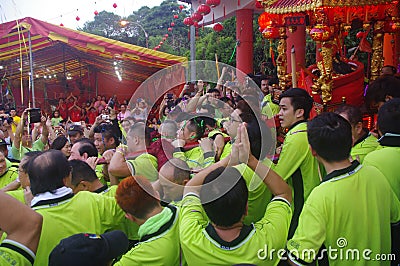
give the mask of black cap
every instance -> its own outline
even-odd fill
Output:
[[[77,266],[105,265],[113,259],[127,252],[128,251],[129,243],[127,236],[121,231],[116,230],[99,235],[84,233],[76,234],[62,240],[60,242],[51,252],[49,258],[49,266],[68,266],[72,265]]]
[[[70,135],[76,135],[74,134],[79,133],[83,134],[83,130],[82,126],[78,125],[72,125],[68,127],[67,134]]]

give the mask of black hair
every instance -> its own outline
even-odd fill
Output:
[[[64,147],[67,142],[68,144],[68,139],[64,136],[57,136],[59,137],[55,138],[50,147],[51,148],[49,149],[60,150]]]
[[[247,122],[247,132],[250,143],[250,148],[252,155],[256,157],[259,160],[263,160],[268,154],[272,154],[272,148],[274,142],[271,131],[267,126],[263,120],[255,118]]]
[[[400,98],[393,98],[387,102],[379,109],[378,114],[378,118],[377,122],[378,128],[381,132],[383,134],[387,133],[400,134]]]
[[[393,76],[386,75],[378,78],[370,84],[369,85],[365,96],[368,106],[372,103],[385,102],[387,96],[391,96],[395,98],[399,98],[400,96],[400,80],[397,78]]]
[[[307,131],[308,141],[310,145],[316,152],[319,156],[328,162],[336,162],[344,160],[349,157],[352,146],[352,137],[351,126],[349,122],[341,116],[335,113],[327,112],[319,115],[310,121],[308,123],[308,129]]]
[[[389,68],[391,71],[392,72],[391,75],[395,75],[397,72],[397,71],[396,67],[395,67],[391,65],[386,65],[382,67],[382,69],[385,68]]]
[[[211,222],[218,226],[228,227],[240,221],[245,212],[248,199],[248,191],[245,180],[237,169],[232,167],[219,167],[207,175],[204,180],[202,188],[200,192],[200,198],[204,209]]]
[[[193,117],[187,121],[187,128],[188,128],[190,132],[195,132],[196,136],[194,139],[197,140],[203,137],[205,130],[205,125],[203,120],[202,117]]]
[[[308,92],[303,89],[299,88],[290,88],[282,93],[279,98],[279,102],[283,98],[290,98],[291,104],[293,106],[293,110],[295,111],[299,109],[303,109],[304,111],[304,119],[306,120],[308,119],[313,105],[313,101],[312,97],[308,94]]]
[[[208,90],[207,93],[211,93],[218,92],[216,93],[220,94],[220,91],[219,90],[215,88],[212,88]]]
[[[115,143],[115,146],[118,146],[120,143],[120,141],[117,135],[114,130],[114,128],[112,124],[106,124],[104,123],[94,128],[94,133],[98,133],[102,134],[103,138],[107,140],[113,138]]]
[[[65,156],[61,151],[57,150],[48,150],[37,156],[33,158],[28,167],[28,172],[32,194],[35,196],[38,194],[48,192],[54,193],[55,190],[64,186],[64,182],[63,179],[67,177],[71,173],[71,168]]]
[[[72,168],[72,179],[71,181],[72,185],[77,186],[81,181],[85,181],[92,182],[99,178],[96,176],[96,172],[84,161],[78,160],[74,159],[76,160],[70,160],[69,163]]]
[[[346,114],[347,117],[350,124],[354,126],[355,125],[360,122],[362,122],[362,114],[360,108],[350,105],[340,105],[335,111],[335,113],[340,114]]]
[[[278,77],[274,76],[272,76],[268,81],[268,85],[270,86],[275,85],[279,85],[279,81]]]
[[[76,145],[79,143],[79,146],[80,144],[78,151],[81,157],[84,153],[87,153],[88,157],[98,157],[98,151],[93,141],[87,138],[83,138],[78,140],[73,144]]]
[[[22,167],[21,168],[26,174],[28,171],[29,163],[31,162],[33,158],[41,154],[43,152],[41,151],[32,151],[25,153],[23,159],[22,157],[20,164],[18,165]]]

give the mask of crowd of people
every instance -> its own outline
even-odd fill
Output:
[[[376,128],[370,131],[363,126],[362,111],[359,107],[343,104],[333,112],[325,112],[310,119],[314,99],[302,88],[290,88],[277,95],[277,77],[260,76],[242,84],[237,81],[222,83],[225,68],[215,88],[210,88],[200,79],[194,88],[186,84],[180,95],[165,93],[157,114],[150,113],[151,107],[144,99],[134,99],[134,108],[125,101],[119,103],[115,96],[107,100],[101,96],[82,104],[72,94],[60,101],[51,117],[40,116],[38,123],[34,121],[33,110],[25,109],[19,118],[15,109],[0,111],[0,228],[4,231],[0,248],[0,265],[141,265],[300,265],[317,262],[321,265],[387,265],[398,263],[400,256],[400,177],[400,79],[386,73],[369,85],[365,98],[366,106],[377,109],[378,115]],[[286,132],[282,143],[276,141],[278,132]]]

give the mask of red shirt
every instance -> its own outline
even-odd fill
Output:
[[[97,112],[88,112],[87,116],[88,118],[88,124],[94,124],[97,116]]]
[[[60,115],[63,119],[67,119],[68,117],[68,111],[67,106],[64,102],[63,104],[59,104],[57,108],[58,112],[59,110]]]
[[[81,120],[81,114],[80,110],[79,110],[75,108],[73,108],[73,109],[69,111],[70,120],[73,122],[80,122]]]

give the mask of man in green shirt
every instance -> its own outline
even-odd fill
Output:
[[[5,266],[12,266],[16,265],[23,266],[29,266],[33,265],[42,227],[43,219],[41,215],[11,197],[0,191],[0,228],[7,233],[7,237],[0,245],[0,265]]]
[[[376,137],[371,134],[366,128],[363,128],[362,115],[360,109],[354,106],[348,105],[342,105],[334,111],[343,117],[350,123],[352,128],[353,146],[350,154],[352,159],[353,160],[357,160],[361,163],[363,163],[364,158],[368,153],[373,151],[377,148],[379,144]]]
[[[297,225],[298,218],[301,212],[304,202],[313,189],[320,183],[320,173],[319,165],[316,159],[312,156],[307,139],[307,122],[313,103],[312,97],[304,90],[297,88],[291,88],[280,95],[280,108],[279,117],[281,126],[288,130],[280,154],[278,163],[272,168],[293,188],[294,211],[289,237],[292,236]]]
[[[9,184],[16,180],[18,176],[18,168],[14,166],[7,166],[7,163],[5,155],[1,152],[0,153],[0,189],[4,188],[5,187]]]
[[[178,224],[179,216],[179,211],[177,207],[170,205],[162,207],[157,195],[149,181],[145,177],[139,176],[130,176],[121,181],[117,188],[116,197],[117,203],[124,211],[127,218],[139,226],[139,243],[126,253],[116,265],[120,266],[125,265],[181,265]]]
[[[351,126],[343,117],[334,113],[323,113],[309,122],[308,129],[308,138],[312,153],[325,167],[327,174],[320,185],[314,188],[304,205],[295,234],[287,243],[288,255],[291,261],[298,264],[310,263],[314,261],[319,250],[323,244],[326,248],[320,252],[328,259],[330,265],[390,265],[390,261],[379,261],[380,254],[391,254],[391,233],[390,228],[391,224],[400,221],[400,203],[390,188],[389,184],[380,172],[375,167],[363,166],[356,160],[350,163],[349,156],[352,144]]]
[[[273,255],[273,250],[279,250],[285,245],[292,214],[290,206],[292,195],[291,189],[275,172],[259,162],[251,153],[248,137],[245,126],[239,126],[240,132],[237,137],[231,155],[198,173],[188,183],[185,187],[181,213],[180,228],[180,239],[184,256],[189,265],[223,265],[244,264],[267,265],[277,265],[279,261],[278,254]],[[270,202],[262,219],[254,224],[246,225],[242,223],[247,211],[248,190],[246,184],[238,169],[228,167],[228,163],[233,164],[244,162],[263,179],[265,184],[275,197]],[[269,251],[267,256],[262,252],[267,245]],[[203,208],[207,216],[203,215]]]

